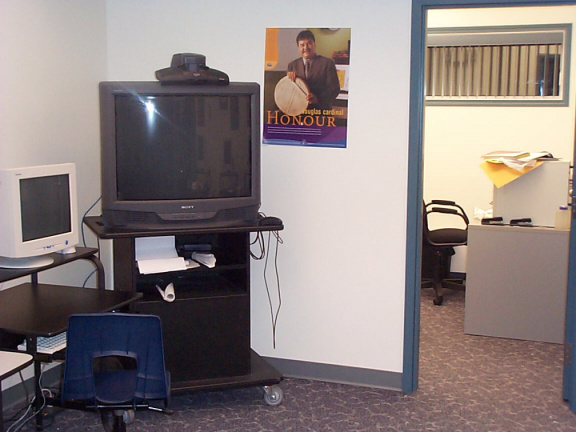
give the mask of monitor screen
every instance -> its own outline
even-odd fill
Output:
[[[251,191],[251,150],[250,97],[245,95],[220,96],[216,95],[164,95],[136,97],[124,94],[116,96],[116,146],[117,168],[117,196],[119,200],[175,200],[204,198],[211,199],[249,196]]]
[[[24,242],[65,233],[71,231],[71,222],[69,176],[66,174],[41,177],[20,179],[22,239]]]

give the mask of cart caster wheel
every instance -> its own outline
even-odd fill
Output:
[[[135,418],[135,412],[133,409],[129,409],[129,410],[124,411],[123,415],[123,419],[126,424],[130,424],[134,422]]]
[[[283,391],[277,384],[273,386],[264,386],[264,400],[268,406],[277,406],[281,404],[284,398]]]
[[[442,305],[443,301],[443,297],[441,296],[437,297],[439,298],[434,298],[433,300],[433,304],[438,306],[441,305]]]
[[[113,412],[114,416],[122,417],[123,422],[126,424],[132,424],[135,419],[135,411],[132,409],[128,409],[126,410],[114,410]]]

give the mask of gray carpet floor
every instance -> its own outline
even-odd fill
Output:
[[[386,390],[290,378],[286,378],[282,383],[285,399],[281,405],[272,408],[264,403],[261,389],[249,388],[174,396],[170,407],[176,412],[171,416],[156,413],[138,412],[134,423],[128,425],[128,431],[276,432],[281,431],[307,432],[440,431],[453,432],[576,431],[576,417],[561,398],[563,349],[562,345],[472,336],[463,334],[464,292],[446,292],[444,306],[432,306],[432,290],[423,290],[421,312],[421,344],[419,389],[410,395]],[[46,431],[103,431],[98,414],[67,410],[56,413],[53,424]]]

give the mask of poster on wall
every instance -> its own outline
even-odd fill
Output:
[[[263,143],[268,144],[325,147],[346,148],[348,109],[348,89],[350,50],[350,28],[266,28],[266,37],[264,89],[264,108]]]

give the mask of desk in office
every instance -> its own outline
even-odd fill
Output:
[[[470,225],[468,236],[465,318],[464,331],[469,334],[557,343],[564,343],[564,334],[567,285],[569,231],[540,227],[485,226]]]
[[[36,410],[40,409],[42,399],[39,386],[40,368],[41,361],[51,361],[51,356],[38,354],[36,348],[36,341],[39,336],[49,337],[65,331],[67,327],[68,317],[73,314],[106,312],[123,308],[140,298],[142,294],[126,292],[64,286],[58,285],[24,283],[20,285],[0,291],[0,329],[26,337],[27,343],[27,352],[35,358],[34,368],[37,402]],[[38,427],[42,429],[42,416],[37,416]]]
[[[41,361],[51,361],[51,356],[37,354],[36,343],[38,336],[48,337],[53,336],[66,330],[69,316],[73,314],[105,312],[125,308],[142,296],[140,293],[105,290],[103,286],[103,273],[101,264],[95,255],[96,249],[81,248],[76,254],[62,255],[54,254],[55,260],[54,264],[36,269],[0,270],[0,282],[14,279],[25,276],[31,276],[32,281],[9,288],[0,291],[0,330],[27,337],[27,352],[35,358],[34,370],[36,389],[36,410],[41,407],[41,394],[39,386],[40,366]],[[44,270],[69,263],[78,259],[88,259],[95,264],[99,273],[99,289],[84,288],[38,283],[37,274]],[[42,416],[36,416],[38,429],[42,429]]]
[[[136,293],[65,286],[60,285],[24,283],[20,285],[0,291],[0,329],[30,338],[35,338],[39,336],[48,337],[66,331],[68,318],[72,314],[104,312],[124,308],[143,295]]]

